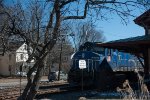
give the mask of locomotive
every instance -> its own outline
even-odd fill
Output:
[[[110,49],[105,48],[96,46],[96,43],[86,42],[85,44],[80,46],[79,51],[76,52],[72,55],[71,60],[71,68],[68,74],[68,82],[71,83],[79,85],[81,85],[81,81],[83,77],[84,82],[84,86],[88,86],[92,85],[93,86],[98,86],[94,84],[98,81],[96,80],[100,80],[102,79],[101,78],[106,77],[108,76],[108,79],[106,80],[118,80],[115,76],[114,70],[118,69],[116,68],[121,68],[125,67],[129,69],[131,69],[138,66],[141,67],[141,65],[135,57],[136,56],[130,55],[132,54],[120,52],[116,50]],[[86,62],[86,68],[81,70],[79,67],[79,60],[85,60]],[[109,87],[109,85],[114,85],[110,82],[112,81],[109,81],[107,86],[106,87]],[[101,77],[100,79],[99,79],[96,78],[100,76]],[[122,78],[122,82],[123,80],[125,78]],[[102,84],[102,82],[99,83]],[[103,87],[104,87],[104,86],[100,86]],[[103,71],[104,69],[104,73]],[[105,83],[103,84],[105,85]],[[104,75],[101,75],[102,74]]]

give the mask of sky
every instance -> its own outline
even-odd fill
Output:
[[[105,33],[103,33],[106,38],[106,41],[111,41],[121,39],[132,37],[144,35],[145,33],[144,28],[139,26],[138,25],[134,23],[133,19],[130,18],[129,23],[128,21],[127,25],[121,23],[120,19],[118,18],[113,18],[115,19],[111,19],[107,21],[100,21],[99,24],[97,24],[98,27],[96,28],[101,30]]]
[[[143,28],[135,24],[133,20],[136,18],[129,18],[129,21],[127,25],[121,23],[121,19],[117,16],[115,15],[114,14],[113,19],[109,19],[108,21],[100,21],[100,20],[95,23],[96,27],[96,29],[101,30],[104,32],[105,33],[103,33],[106,39],[106,41],[111,41],[121,39],[132,37],[144,35],[144,33],[145,33]],[[140,15],[145,12],[143,11],[144,12],[138,11],[135,12],[138,17]],[[7,4],[11,4],[12,2],[12,0],[7,0],[6,0]],[[110,16],[112,16],[111,14]],[[14,1],[16,0],[13,0]],[[109,15],[108,16],[109,18]]]
[[[106,22],[105,20],[103,21],[97,21],[99,22],[95,25],[97,25],[97,29],[98,29],[102,30],[105,37],[106,37],[106,41],[111,41],[115,40],[128,38],[133,37],[140,36],[145,34],[145,32],[144,28],[136,24],[135,24],[133,20],[137,18],[139,16],[145,12],[144,10],[141,10],[137,8],[137,9],[134,10],[134,12],[130,13],[136,16],[135,17],[131,17],[131,16],[128,17],[128,21],[127,24],[123,23],[122,22],[121,18],[117,15],[115,14],[111,15],[107,15],[110,19],[109,18]]]

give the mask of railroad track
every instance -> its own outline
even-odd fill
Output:
[[[49,82],[51,83],[47,82],[40,82],[40,87],[38,91],[38,95],[40,95],[50,93],[56,93],[61,92],[66,90],[62,90],[63,88],[67,88],[68,87],[68,83],[66,82],[61,82],[63,83],[59,82]],[[16,100],[20,95],[20,87],[15,86],[17,87],[12,87],[4,88],[0,89],[0,100]],[[23,86],[21,91],[23,91],[23,87],[24,88]]]
[[[40,99],[49,95],[50,94],[60,94],[67,93],[75,91],[81,91],[81,86],[71,85],[68,83],[64,81],[65,82],[40,82],[40,86],[36,96],[36,98]],[[11,87],[3,89],[0,89],[0,100],[16,100],[20,95],[20,87],[16,86],[17,87]],[[24,88],[25,87],[22,87],[22,92]]]
[[[81,86],[79,86],[71,84],[63,84],[61,85],[50,86],[46,86],[40,87],[40,88],[36,96],[36,99],[45,99],[49,98],[54,95],[62,95],[70,93],[79,92],[83,91],[81,90]],[[91,87],[84,87],[84,91],[94,90],[96,90]]]
[[[37,94],[36,97],[36,99],[40,99],[47,98],[51,95],[56,94],[60,94],[69,93],[75,91],[82,91],[80,90],[82,89],[77,86],[72,86],[68,84],[69,85],[64,85],[56,87],[56,85],[54,88],[52,87],[45,89],[40,89]]]

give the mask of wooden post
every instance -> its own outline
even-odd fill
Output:
[[[149,75],[150,73],[150,48],[148,48],[148,63]]]
[[[149,79],[150,71],[150,48],[149,47],[145,47],[144,54],[144,60],[145,66],[144,71],[147,79],[148,77]],[[146,36],[150,35],[150,27],[147,27],[147,24],[144,29],[145,29],[145,36]]]
[[[150,73],[150,49],[145,47],[143,54],[144,56],[144,66],[145,64],[144,69],[145,78],[147,79]]]

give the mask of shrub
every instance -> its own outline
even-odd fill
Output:
[[[117,89],[117,93],[118,91],[121,95],[121,98],[126,99],[133,100],[138,99],[142,100],[145,99],[149,100],[150,98],[149,91],[145,83],[144,82],[144,77],[140,75],[137,69],[135,69],[135,73],[137,74],[138,80],[138,90],[136,91],[134,91],[130,85],[129,81],[128,80],[124,80],[126,81],[124,82],[122,88],[118,87],[115,89]]]

